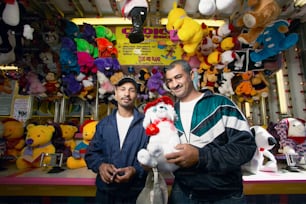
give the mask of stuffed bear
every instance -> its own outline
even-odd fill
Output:
[[[247,102],[251,103],[253,102],[253,98],[252,97],[258,93],[256,91],[252,84],[251,80],[253,76],[253,72],[251,71],[246,71],[246,72],[238,74],[238,75],[242,77],[242,79],[238,85],[236,86],[235,91],[236,95],[240,98],[238,98],[239,102],[247,101]]]
[[[52,143],[51,141],[55,130],[54,126],[50,125],[38,125],[30,124],[26,126],[27,132],[27,133],[25,141],[26,141],[26,145],[23,149],[21,153],[21,156],[16,160],[16,164],[18,169],[23,169],[36,167],[40,167],[41,159],[42,154],[45,153],[54,154],[55,152],[55,147]],[[49,164],[51,158],[47,157],[45,157],[43,163],[48,164]]]
[[[0,74],[0,94],[3,93],[7,94],[11,94],[13,91],[13,86],[12,88],[11,83],[9,79],[2,74]]]
[[[82,133],[83,140],[75,147],[72,153],[72,156],[67,158],[67,167],[71,169],[75,169],[79,168],[86,167],[86,163],[84,159],[85,153],[86,153],[86,149],[88,146],[94,135],[96,130],[96,126],[98,123],[98,121],[92,120],[87,120],[81,125],[80,130],[81,134]]]
[[[149,93],[149,98],[155,98],[159,95],[160,96],[165,95],[167,92],[165,88],[163,79],[164,77],[162,73],[157,67],[153,67],[151,73],[152,71],[151,77],[148,79],[147,84],[148,89]]]
[[[263,72],[261,71],[254,71],[254,74],[251,80],[252,84],[256,91],[256,95],[253,96],[253,99],[257,101],[260,100],[261,97],[265,98],[268,97],[269,91],[269,84],[265,77]]]
[[[180,143],[178,133],[174,125],[174,121],[176,120],[176,114],[173,106],[173,102],[171,98],[167,96],[163,96],[148,103],[147,104],[144,109],[145,117],[143,123],[147,135],[150,136],[150,139],[146,149],[142,149],[138,152],[137,157],[138,161],[142,164],[146,166],[152,167],[156,167],[159,171],[164,172],[171,172],[179,168],[174,164],[167,163],[165,159],[164,154],[170,153],[176,151],[175,146]]]
[[[250,54],[250,57],[253,62],[258,62],[266,59],[272,56],[276,55],[280,52],[288,49],[297,43],[298,39],[298,34],[294,33],[287,34],[289,25],[288,21],[282,20],[278,20],[274,22],[273,23],[273,24],[266,26],[266,27],[263,31],[257,38],[255,43],[253,47],[256,49],[257,48],[261,45],[262,45],[262,49],[256,50]]]
[[[242,169],[254,174],[256,174],[260,171],[277,172],[277,162],[274,156],[269,150],[270,150],[275,146],[277,142],[276,140],[267,130],[260,126],[252,126],[250,129],[254,136],[257,148],[252,159],[247,163],[242,166]],[[264,161],[265,159],[269,159],[269,161],[265,162]]]
[[[103,73],[109,78],[116,72],[120,70],[120,65],[118,59],[114,57],[109,57],[105,58],[96,58],[94,62],[97,67],[98,70]]]
[[[108,28],[102,25],[96,25],[98,26],[94,26],[95,31],[96,35],[96,38],[105,38],[111,42],[111,43],[115,44],[116,42],[116,37],[114,33]]]
[[[16,157],[20,156],[21,151],[23,148],[25,144],[24,135],[24,130],[23,123],[17,120],[10,118],[6,119],[5,119],[2,121],[3,125],[3,138],[5,139],[6,143],[6,155],[10,155]]]
[[[204,72],[203,80],[200,85],[201,89],[208,89],[212,91],[212,92],[216,92],[214,91],[217,90],[218,86],[217,80],[218,82],[218,75],[217,77],[218,72],[216,68],[210,68]]]
[[[184,9],[180,8],[177,7],[177,2],[173,2],[173,7],[170,11],[167,16],[168,20],[166,27],[166,28],[169,33],[172,29],[176,32],[179,39],[182,44],[183,48],[183,50],[187,53],[194,53],[196,50],[203,37],[203,30],[200,24],[188,16]]]
[[[76,126],[67,124],[60,124],[60,126],[62,134],[62,139],[63,137],[65,141],[64,142],[65,146],[69,148],[71,152],[75,149],[76,145],[76,141],[74,139],[75,134],[77,133],[78,129]]]
[[[262,33],[266,26],[278,18],[281,12],[281,9],[279,5],[276,0],[248,0],[248,7],[252,8],[250,11],[250,9],[245,12],[242,17],[237,20],[236,24],[240,27],[244,26],[248,28],[248,30],[246,33],[242,33],[238,36],[238,40],[242,43],[250,45],[256,40],[260,33]]]

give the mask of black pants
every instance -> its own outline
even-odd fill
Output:
[[[137,196],[129,197],[124,197],[120,196],[120,193],[122,192],[116,192],[119,194],[110,194],[106,191],[97,190],[96,193],[96,204],[135,204],[136,202]]]

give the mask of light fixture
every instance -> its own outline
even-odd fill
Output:
[[[276,72],[276,77],[277,89],[280,108],[280,113],[286,115],[284,114],[288,114],[287,100],[285,94],[284,81],[283,77],[283,73],[282,69],[281,69]]]
[[[99,18],[72,18],[71,21],[75,23],[77,25],[82,25],[85,23],[93,25],[132,25],[132,21],[130,19],[121,17],[103,17]]]
[[[18,70],[18,67],[13,65],[11,66],[0,66],[0,70]]]
[[[77,25],[82,25],[85,23],[93,25],[132,25],[132,23],[131,19],[122,17],[103,17],[99,18],[72,18],[71,21],[75,23]],[[226,21],[224,20],[204,19],[193,19],[200,24],[204,23],[209,27],[218,27],[226,23]],[[168,19],[166,18],[161,18],[160,23],[162,25],[166,25],[168,21]]]

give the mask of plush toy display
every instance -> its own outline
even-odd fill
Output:
[[[248,0],[247,2],[249,7],[252,8],[252,9],[245,12],[241,18],[237,20],[237,26],[245,26],[249,29],[246,33],[242,33],[238,36],[238,40],[243,43],[251,45],[263,31],[267,25],[276,20],[279,16],[281,12],[281,9],[278,4],[277,1],[273,0]]]
[[[176,114],[173,106],[173,102],[171,98],[167,96],[163,96],[151,102],[147,103],[144,109],[145,117],[143,123],[144,128],[146,129],[146,133],[150,138],[147,149],[141,149],[138,153],[137,158],[140,163],[147,166],[152,167],[156,167],[161,171],[167,172],[171,172],[179,168],[174,164],[167,163],[163,155],[175,151],[175,146],[180,143],[180,140],[176,129],[174,125],[174,122],[176,118]]]
[[[256,174],[260,171],[277,172],[277,162],[274,156],[269,150],[270,150],[275,146],[277,142],[276,140],[267,130],[260,126],[253,126],[252,125],[251,130],[255,138],[255,140],[257,148],[252,159],[247,163],[242,166],[242,169],[254,174]],[[265,159],[269,159],[268,161],[264,162]]]
[[[6,146],[7,152],[6,150],[6,155],[10,155],[16,157],[20,156],[21,151],[23,148],[25,144],[24,135],[24,130],[23,123],[17,120],[10,118],[6,119],[5,119],[2,121],[3,125],[3,138],[4,138],[6,142]]]
[[[23,149],[21,153],[21,156],[16,160],[16,164],[18,169],[23,169],[36,167],[40,167],[41,157],[43,153],[47,153],[51,154],[55,153],[55,148],[53,144],[51,142],[55,130],[54,126],[50,125],[38,125],[31,124],[27,125],[26,145]],[[50,157],[45,157],[43,163],[48,164],[50,163],[51,159]]]
[[[280,139],[279,144],[280,142],[280,151],[284,154],[292,154],[292,155],[296,154],[301,155],[303,156],[306,152],[306,128],[305,124],[306,124],[304,120],[296,118],[285,118],[278,122],[274,128],[275,128]]]
[[[209,89],[213,92],[215,92],[215,89],[216,91],[218,87],[217,80],[218,82],[218,77],[217,75],[218,73],[217,69],[213,68],[211,68],[209,69],[204,72],[203,80],[200,86],[201,86],[201,89]]]
[[[56,73],[52,72],[48,72],[45,77],[45,82],[43,84],[46,90],[45,93],[47,94],[48,100],[53,101],[51,100],[58,99],[64,95],[60,92],[60,86],[61,86],[58,78],[57,77]]]
[[[133,19],[132,20],[132,26],[133,26],[132,30],[129,34],[128,36],[130,43],[139,43],[143,41],[144,41],[143,25],[146,19],[148,7],[148,4],[146,0],[126,0],[122,8],[122,16]]]
[[[166,28],[169,33],[172,29],[176,32],[179,39],[182,44],[183,48],[183,50],[187,53],[194,53],[196,50],[203,37],[203,30],[200,24],[188,16],[184,9],[180,8],[177,7],[177,2],[173,2],[173,7],[170,11],[167,16],[168,20],[166,27]]]
[[[257,62],[264,60],[272,56],[276,55],[280,52],[286,50],[296,44],[298,40],[298,34],[294,33],[287,34],[289,25],[288,21],[282,20],[277,20],[279,21],[275,21],[273,24],[266,26],[266,27],[256,40],[254,47],[255,48],[259,47],[262,44],[263,48],[256,52],[257,51],[250,53],[250,57],[252,61]]]
[[[77,145],[73,151],[72,154],[72,156],[67,159],[67,167],[71,169],[75,169],[79,168],[86,167],[86,163],[84,159],[85,153],[86,153],[86,149],[88,146],[94,135],[96,130],[96,126],[98,123],[98,121],[92,120],[86,120],[82,125],[80,128],[80,132],[82,133],[82,137],[83,137],[81,142],[77,144]]]

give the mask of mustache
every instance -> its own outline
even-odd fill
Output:
[[[182,85],[178,84],[178,85],[172,88],[172,90],[176,90],[182,87]]]

